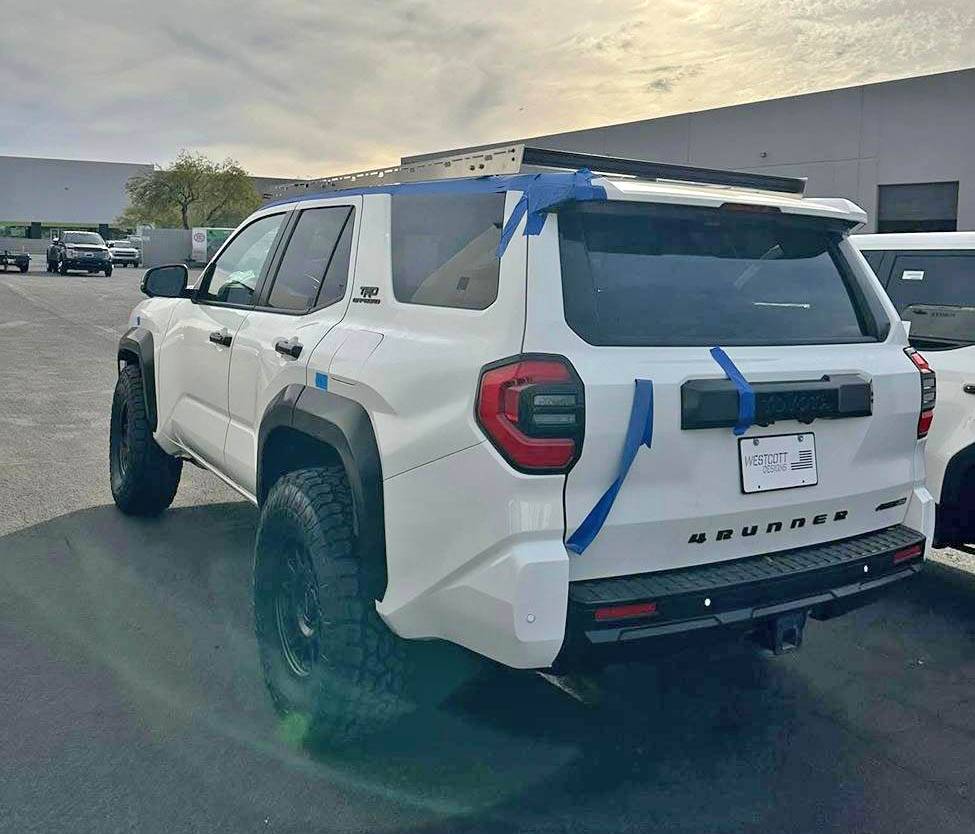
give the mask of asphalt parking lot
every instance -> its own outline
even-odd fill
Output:
[[[112,277],[48,276],[35,266],[27,275],[0,272],[0,832],[204,831],[713,832],[975,832],[975,579],[963,554],[943,554],[920,578],[876,604],[838,620],[810,625],[802,652],[775,659],[741,646],[676,657],[656,665],[610,670],[584,705],[535,675],[487,672],[440,709],[405,720],[388,735],[342,753],[296,749],[265,699],[252,635],[249,580],[256,511],[206,474],[187,466],[174,508],[157,521],[125,518],[112,507],[107,474],[107,438],[116,342],[138,293],[139,270],[117,269]]]

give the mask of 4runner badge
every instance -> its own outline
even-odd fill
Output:
[[[735,529],[730,529],[717,530],[714,535],[714,540],[719,541],[731,540],[736,534],[745,537],[755,536],[760,532],[767,534],[781,533],[784,529],[793,530],[805,527],[808,521],[811,525],[819,525],[846,520],[848,516],[848,510],[840,510],[831,514],[825,513],[816,515],[809,519],[805,517],[798,517],[785,521],[777,521],[769,522],[761,532],[758,524],[746,525],[739,531]],[[688,544],[702,544],[708,542],[708,532],[699,532],[691,535],[688,540]]]
[[[380,304],[381,300],[379,297],[379,287],[375,286],[360,286],[360,296],[352,298],[354,303]]]

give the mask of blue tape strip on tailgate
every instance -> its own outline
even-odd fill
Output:
[[[595,538],[606,520],[641,445],[651,448],[653,431],[653,384],[651,380],[636,379],[632,406],[617,477],[586,517],[566,542],[567,550],[581,555]]]
[[[731,359],[722,348],[716,346],[710,349],[711,355],[720,366],[730,380],[736,385],[739,395],[739,405],[738,422],[733,428],[733,434],[738,435],[744,434],[750,426],[754,424],[755,416],[755,395],[752,388]]]

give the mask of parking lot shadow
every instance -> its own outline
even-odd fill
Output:
[[[811,625],[803,652],[771,659],[742,644],[607,671],[599,681],[600,697],[585,706],[533,673],[493,670],[481,675],[440,708],[408,716],[388,732],[350,749],[305,751],[290,744],[263,691],[253,638],[250,578],[256,510],[242,502],[172,509],[157,520],[131,520],[108,506],[79,511],[0,538],[0,753],[10,768],[0,787],[0,804],[34,820],[24,800],[46,783],[83,809],[75,830],[102,830],[153,817],[174,831],[184,818],[206,831],[234,821],[237,830],[258,830],[265,819],[277,821],[273,830],[584,831],[972,831],[975,814],[969,789],[975,782],[973,686],[975,682],[975,586],[964,576],[933,570],[879,604],[833,622]]]

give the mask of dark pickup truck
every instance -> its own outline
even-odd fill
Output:
[[[26,253],[9,252],[8,250],[3,250],[0,254],[0,268],[6,273],[8,265],[17,267],[21,273],[27,273],[30,262],[30,255]]]
[[[65,276],[69,270],[84,271],[92,274],[103,271],[106,276],[111,276],[113,264],[109,250],[103,238],[95,232],[83,231],[64,231],[60,238],[53,241],[47,252],[47,264],[49,273],[56,271]]]

